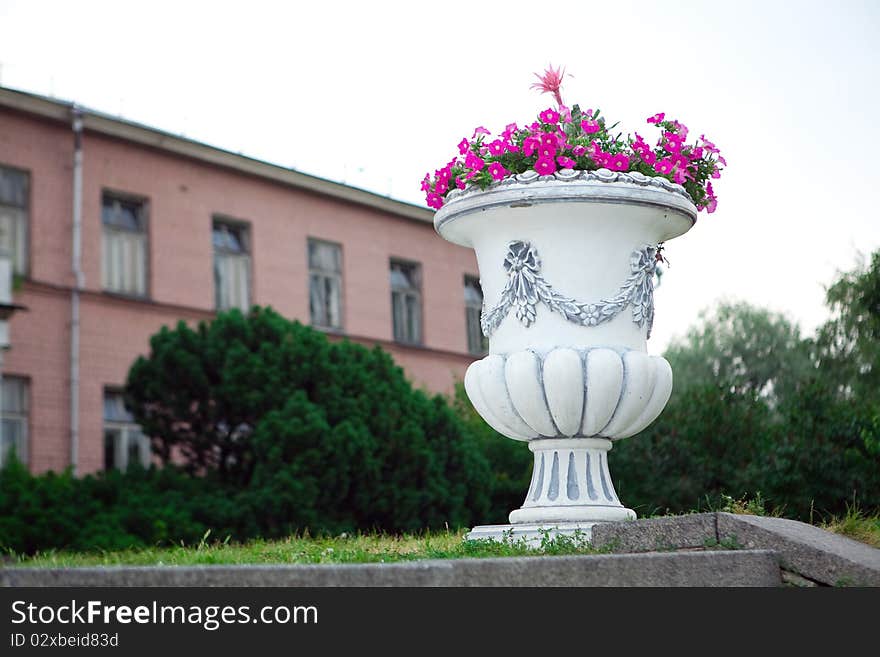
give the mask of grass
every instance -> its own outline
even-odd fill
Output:
[[[31,556],[6,554],[4,566],[52,567],[144,565],[275,564],[339,564],[397,562],[418,560],[553,555],[592,554],[599,553],[582,537],[544,537],[540,546],[530,547],[523,541],[492,542],[488,541],[464,541],[466,530],[397,535],[375,533],[332,536],[306,534],[278,540],[256,540],[244,543],[211,540],[209,531],[198,544],[163,547],[132,548],[127,550],[82,552],[48,551]],[[880,510],[867,513],[854,504],[847,506],[847,514],[813,523],[824,529],[880,548]],[[746,497],[737,499],[727,496],[712,511],[780,517],[783,510],[768,510],[764,499],[758,494],[752,498]]]
[[[543,537],[541,546],[529,547],[522,541],[463,541],[466,530],[411,535],[362,534],[331,536],[294,536],[279,540],[257,540],[240,544],[210,541],[208,533],[198,545],[165,547],[136,548],[118,551],[83,553],[56,551],[42,552],[30,557],[9,555],[6,565],[30,567],[114,566],[119,565],[191,565],[226,564],[343,564],[411,561],[415,560],[580,554],[596,553],[582,537]]]
[[[870,512],[863,511],[856,502],[847,505],[847,512],[842,516],[831,516],[824,520],[817,522],[811,516],[811,523],[825,530],[851,538],[880,549],[880,509]],[[766,509],[765,501],[759,492],[754,498],[744,497],[739,499],[735,499],[729,496],[722,496],[724,505],[716,510],[738,514],[745,514],[776,517],[783,517],[784,509],[775,509],[771,512]]]
[[[847,513],[841,517],[833,517],[820,525],[822,528],[868,544],[876,548],[880,548],[880,509],[872,514],[865,513],[857,507],[852,506],[847,508]]]

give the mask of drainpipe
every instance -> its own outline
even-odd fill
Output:
[[[82,192],[82,111],[75,104],[72,109],[72,128],[74,136],[73,183],[73,223],[72,246],[72,271],[74,278],[74,284],[71,293],[71,309],[70,406],[70,464],[74,475],[78,474],[79,448],[79,358],[80,326],[80,292],[84,287],[84,276],[81,266]]]

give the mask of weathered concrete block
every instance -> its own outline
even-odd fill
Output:
[[[546,587],[715,586],[779,586],[781,581],[778,557],[773,551],[741,551],[658,553],[483,559],[440,560],[385,564],[332,565],[65,568],[61,569],[7,568],[0,570],[0,586],[295,586],[302,587],[447,586],[495,587],[516,586]]]
[[[718,513],[717,522],[719,541],[731,541],[744,548],[774,550],[779,553],[782,567],[812,580],[829,585],[860,586],[880,586],[880,550],[859,542],[821,529],[808,524],[788,519]]]
[[[714,513],[697,514],[665,517],[623,522],[600,523],[593,526],[591,541],[594,547],[613,552],[642,552],[700,548],[717,544],[716,518]]]

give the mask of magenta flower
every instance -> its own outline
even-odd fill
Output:
[[[557,149],[553,146],[542,144],[538,150],[538,154],[540,158],[548,158],[552,159],[556,155]]]
[[[684,184],[688,176],[685,169],[676,167],[673,174],[673,181],[678,184]]]
[[[448,181],[451,176],[451,167],[448,165],[442,169],[436,171],[435,176],[439,179],[443,180]]]
[[[665,149],[671,153],[679,153],[682,147],[682,137],[676,134],[669,132],[665,132],[664,135],[665,141],[663,145]]]
[[[581,157],[586,154],[586,148],[582,145],[576,145],[572,150],[573,154],[577,157]]]
[[[469,150],[470,143],[465,137],[458,143],[459,154],[463,155]]]
[[[554,124],[558,123],[560,117],[559,113],[551,108],[548,108],[539,114],[539,117],[542,123],[549,124]]]
[[[665,117],[665,113],[661,112],[647,119],[648,123],[656,124],[662,122]]]
[[[510,173],[498,162],[494,162],[489,165],[488,170],[493,180],[500,180]]]
[[[426,196],[426,201],[428,206],[435,209],[440,209],[443,205],[443,200],[439,194],[435,193],[428,193]]]
[[[654,170],[661,174],[666,175],[670,174],[674,167],[674,162],[670,157],[666,157],[661,160],[657,161],[654,165]]]
[[[548,67],[542,75],[535,73],[534,75],[538,78],[539,82],[531,84],[531,88],[540,90],[541,93],[551,93],[554,97],[558,106],[562,106],[561,88],[565,74],[564,68],[553,69],[552,65],[548,65]]]
[[[585,133],[590,134],[597,132],[600,128],[598,121],[592,120],[585,120],[581,122],[581,127]]]
[[[703,155],[703,148],[698,146],[692,149],[689,156],[693,160],[702,159]]]
[[[558,147],[558,138],[555,134],[549,133],[543,133],[540,137],[542,146],[550,146],[554,148]]]
[[[488,145],[488,150],[490,154],[494,156],[498,156],[502,155],[505,151],[505,144],[503,141],[496,139]]]
[[[472,139],[476,139],[479,135],[489,136],[488,135],[492,134],[484,127],[481,126],[476,128],[472,137]]]
[[[518,130],[517,123],[509,123],[505,128],[502,134],[502,139],[509,141],[512,137],[514,133]]]
[[[445,193],[448,189],[448,184],[446,180],[438,179],[435,185],[434,192],[441,195]]]
[[[425,176],[422,181],[421,184],[421,191],[427,192],[430,191],[430,178],[429,174],[425,174]]]
[[[506,141],[505,145],[505,149],[509,152],[518,152],[520,151],[520,147],[512,143]]]
[[[546,158],[542,157],[537,160],[534,166],[534,170],[541,175],[550,175],[556,171],[556,165],[552,157],[550,158]]]
[[[532,136],[525,139],[523,143],[522,150],[523,154],[528,157],[531,157],[536,149],[541,143],[537,137]]]
[[[672,122],[673,126],[676,132],[681,136],[682,140],[686,140],[688,133],[688,127],[676,120]]]
[[[607,160],[606,167],[613,171],[626,171],[629,167],[629,158],[623,153],[619,154],[610,155]]]
[[[456,177],[454,181],[457,188],[462,190],[466,188],[466,184],[460,177]]]
[[[568,169],[574,169],[576,165],[575,160],[565,156],[557,156],[556,160],[560,167]]]
[[[480,158],[471,152],[470,151],[467,155],[465,162],[465,166],[473,171],[477,171],[481,170],[485,166],[485,162]]]
[[[639,151],[640,156],[645,163],[649,165],[654,165],[657,160],[656,154],[650,150]]]

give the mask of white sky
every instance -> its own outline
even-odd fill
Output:
[[[456,143],[480,124],[497,133],[509,122],[525,123],[553,102],[528,88],[548,62],[568,68],[564,100],[599,109],[626,132],[655,135],[643,121],[658,110],[687,124],[695,136],[704,133],[720,147],[730,166],[716,186],[720,207],[713,216],[702,213],[694,230],[666,246],[672,266],[658,291],[655,330],[649,349],[656,353],[697,319],[699,312],[721,298],[745,300],[783,312],[809,332],[825,318],[824,289],[838,270],[852,269],[859,255],[880,248],[880,224],[875,202],[880,136],[875,116],[880,105],[880,4],[877,0],[821,2],[740,0],[540,3],[536,2],[274,2],[90,1],[0,0],[0,85],[51,95],[234,151],[420,204],[419,179],[457,154]]]

